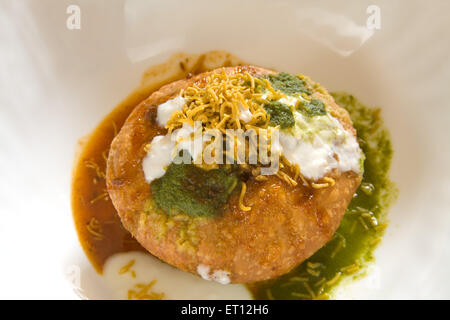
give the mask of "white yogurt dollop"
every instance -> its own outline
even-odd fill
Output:
[[[299,112],[294,112],[296,125],[292,130],[280,130],[280,138],[281,152],[290,163],[298,165],[303,176],[309,179],[316,180],[320,179],[333,169],[337,169],[342,172],[353,171],[357,173],[361,173],[360,163],[362,154],[359,146],[354,136],[343,128],[339,121],[330,115],[310,117],[304,116]]]
[[[199,264],[197,267],[197,273],[205,280],[211,281],[211,280],[225,285],[230,283],[229,273],[230,275],[230,273],[224,270],[216,270],[212,272],[211,271],[209,266],[203,264]]]
[[[166,171],[167,167],[173,162],[179,151],[186,150],[195,162],[202,154],[202,140],[197,138],[192,141],[191,137],[194,132],[194,128],[190,125],[185,123],[182,128],[175,130],[170,134],[166,134],[165,136],[155,136],[151,143],[147,154],[143,160],[143,169],[147,183],[149,183],[158,178],[162,177]]]
[[[189,141],[189,139],[194,128],[188,124],[184,124],[182,128],[174,131],[172,134],[167,134],[164,136],[155,136],[150,145],[148,152],[143,161],[143,169],[147,183],[149,183],[158,178],[162,177],[166,171],[167,167],[172,163],[174,158],[177,154],[177,150],[185,149],[193,155],[194,159],[199,154],[195,154]],[[179,95],[158,106],[157,113],[157,122],[161,127],[165,127],[168,121],[174,112],[181,110],[185,104],[185,99]]]
[[[169,166],[173,159],[173,151],[175,147],[175,143],[172,139],[171,134],[163,136],[155,136],[151,142],[149,150],[147,154],[143,160],[143,169],[145,176],[147,182],[149,183],[154,180],[163,176],[166,170],[166,167]]]
[[[156,119],[158,123],[161,127],[165,127],[172,114],[176,111],[182,110],[183,107],[185,103],[185,99],[180,96],[176,96],[178,97],[173,98],[158,106],[157,113],[157,117]]]

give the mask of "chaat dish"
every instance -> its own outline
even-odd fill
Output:
[[[119,216],[123,226],[146,250],[164,262],[208,280],[213,280],[222,284],[235,283],[248,283],[277,278],[293,269],[314,254],[332,239],[362,179],[364,168],[364,158],[349,113],[339,106],[326,89],[306,76],[274,71],[249,65],[219,68],[164,85],[135,107],[113,140],[107,156],[106,175],[107,193]]]

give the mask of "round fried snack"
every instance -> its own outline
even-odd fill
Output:
[[[274,278],[287,272],[309,257],[329,241],[335,232],[356,189],[361,181],[361,175],[351,171],[343,173],[335,169],[327,175],[335,180],[335,184],[326,188],[316,189],[298,183],[294,188],[276,175],[268,176],[266,181],[258,181],[252,176],[246,183],[245,205],[251,206],[251,211],[242,211],[239,206],[239,195],[232,194],[223,213],[216,218],[191,216],[183,214],[170,216],[155,208],[151,188],[144,175],[142,161],[146,154],[145,147],[157,135],[165,135],[167,130],[158,126],[156,120],[157,106],[178,94],[180,90],[195,84],[201,87],[209,73],[203,73],[190,78],[174,82],[163,87],[135,108],[112,143],[107,164],[107,186],[110,197],[121,218],[123,225],[151,254],[180,269],[214,279],[215,275],[225,273],[232,283],[252,282]],[[336,104],[331,96],[324,91],[314,93],[314,97],[326,102],[328,112],[340,122],[346,130],[355,135],[355,130],[347,112]],[[228,75],[247,72],[254,76],[261,76],[275,71],[252,66],[224,68]]]

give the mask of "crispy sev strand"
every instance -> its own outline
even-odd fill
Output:
[[[308,274],[313,275],[311,276],[317,277],[319,276],[321,272],[320,270],[307,268],[306,270]]]
[[[131,260],[119,270],[119,274],[123,274],[129,272],[131,268],[135,263],[135,259],[133,259]]]
[[[288,278],[290,279],[287,281],[297,282],[301,282],[308,281],[308,278],[304,277],[295,276],[295,277]]]
[[[313,269],[320,268],[318,267],[323,267],[323,263],[319,262],[316,262],[316,263],[308,261],[307,263],[307,267]]]
[[[109,195],[107,191],[106,191],[102,193],[96,197],[94,199],[90,200],[90,204],[94,204],[96,202],[100,200],[105,200],[106,202],[109,198]]]
[[[133,290],[128,290],[128,300],[162,300],[164,297],[164,293],[158,293],[151,291],[149,291],[151,288],[156,282],[156,280],[154,280],[147,284],[136,284],[135,287],[136,289],[140,289],[139,291]]]
[[[326,282],[326,285],[331,286],[335,284],[340,278],[342,274],[342,272],[337,272],[335,276],[333,278]]]
[[[89,221],[86,227],[89,233],[97,240],[102,240],[105,238],[104,237],[101,225],[99,221],[94,217],[92,217]]]
[[[314,292],[309,285],[308,282],[303,282],[303,285],[310,295],[313,300],[315,298],[315,294]]]
[[[307,300],[311,299],[311,296],[306,294],[294,292],[291,293],[292,296],[297,297],[301,299],[305,299]]]
[[[270,289],[266,289],[266,294],[269,300],[275,300],[273,295]]]
[[[239,206],[242,211],[250,211],[251,209],[251,207],[245,206],[243,202],[244,197],[246,192],[247,187],[245,182],[242,182],[241,192],[239,198]]]
[[[94,170],[96,174],[96,176],[100,178],[105,179],[106,175],[100,168],[100,166],[92,160],[89,160],[85,161],[85,166]]]

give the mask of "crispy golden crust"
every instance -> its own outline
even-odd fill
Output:
[[[159,127],[156,123],[156,106],[173,97],[183,88],[196,83],[201,86],[207,74],[201,74],[188,79],[177,81],[163,87],[134,109],[111,146],[107,167],[107,183],[108,191],[126,229],[151,253],[161,259],[179,268],[196,274],[199,263],[208,266],[212,270],[224,270],[230,272],[231,282],[237,283],[258,281],[277,277],[289,271],[311,255],[329,241],[336,230],[353,195],[361,180],[360,176],[352,172],[341,173],[335,170],[329,175],[336,180],[335,186],[316,190],[300,185],[292,187],[276,176],[269,176],[267,181],[257,181],[253,178],[247,181],[247,191],[245,197],[245,204],[253,208],[246,212],[239,209],[237,195],[232,196],[228,207],[220,218],[195,218],[184,215],[169,217],[152,208],[150,185],[145,180],[142,164],[145,155],[144,146],[157,135],[165,134],[167,130]],[[324,93],[315,96],[328,102],[329,110],[351,133],[356,134],[347,112],[335,104],[332,97]],[[253,75],[262,75],[274,72],[266,69],[250,66],[225,68],[228,74],[247,71]]]

